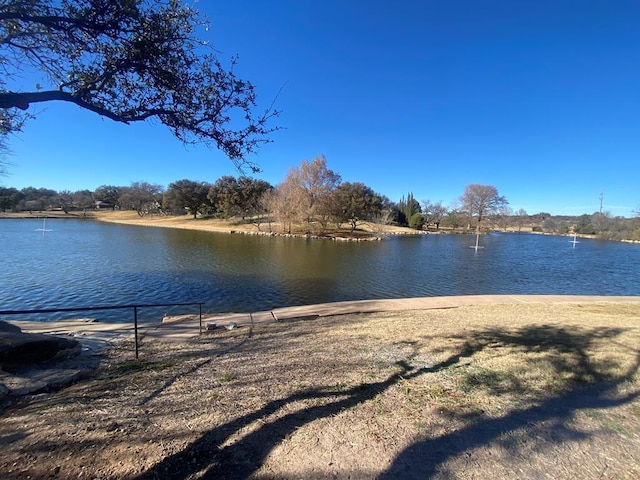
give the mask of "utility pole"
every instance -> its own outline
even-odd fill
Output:
[[[604,222],[603,213],[603,199],[604,193],[603,189],[601,189],[600,198],[600,205],[599,214],[597,220],[597,226],[598,230],[602,230]]]
[[[604,192],[603,194],[603,189],[601,189],[600,198],[600,207],[599,211],[600,217],[602,217],[603,211],[603,198]]]

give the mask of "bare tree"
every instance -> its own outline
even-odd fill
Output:
[[[86,211],[94,208],[95,202],[91,190],[79,190],[74,192],[72,196],[73,198],[73,206],[83,210],[83,216],[86,216]]]
[[[277,187],[269,190],[263,193],[260,200],[260,204],[266,213],[266,219],[269,225],[269,231],[272,232],[272,222],[277,220]],[[260,228],[258,225],[258,231]]]
[[[287,172],[284,182],[280,185],[287,190],[287,195],[297,202],[296,211],[299,222],[306,222],[308,231],[312,229],[314,221],[326,227],[333,210],[332,205],[332,196],[335,189],[340,184],[340,175],[327,168],[325,156],[315,157],[311,162],[306,160],[302,162],[299,168],[292,168]]]
[[[71,191],[67,190],[64,190],[59,192],[55,199],[55,203],[57,207],[61,209],[65,213],[69,213],[72,207],[73,203],[73,195]]]
[[[529,219],[529,216],[525,210],[521,208],[521,209],[517,210],[515,214],[516,216],[516,221],[518,228],[518,232],[521,232],[522,228]]]
[[[495,222],[499,228],[506,232],[511,224],[512,219],[513,215],[513,209],[506,204],[499,207],[495,215]]]
[[[425,221],[425,227],[428,228],[431,224],[435,225],[437,230],[439,230],[440,224],[447,212],[446,207],[440,201],[433,203],[428,199],[428,200],[423,201],[423,214]]]
[[[275,188],[269,184],[268,188],[263,191],[256,200],[255,204],[252,208],[252,212],[250,220],[256,227],[258,231],[261,231],[261,223],[267,222],[269,226],[269,231],[271,231],[271,226],[272,220],[270,214],[270,209],[271,201]]]
[[[0,177],[7,176],[7,171],[9,164],[8,158],[10,151],[7,145],[7,137],[0,132]],[[2,123],[2,119],[0,116],[0,124]]]
[[[133,182],[130,187],[124,188],[120,198],[120,205],[128,209],[135,210],[141,216],[159,211],[161,204],[164,188],[159,185],[142,181],[140,182]]]
[[[294,222],[300,218],[301,206],[301,191],[295,175],[288,174],[284,181],[268,194],[267,201],[270,213],[283,225],[283,230],[287,233],[292,233],[292,226]]]
[[[394,213],[391,208],[385,208],[380,211],[372,216],[372,220],[374,227],[374,231],[378,236],[385,235],[387,226],[391,224],[393,219]]]
[[[299,168],[295,173],[302,195],[306,218],[308,225],[314,220],[316,216],[326,216],[330,209],[329,203],[331,195],[340,182],[340,175],[327,168],[325,156],[316,157],[310,162],[306,160],[302,162]]]
[[[499,195],[497,188],[491,185],[486,185],[472,184],[465,187],[465,192],[460,198],[460,202],[464,211],[471,217],[475,217],[477,222],[476,225],[476,233],[480,232],[481,223],[488,215],[492,215],[497,213],[501,207],[505,206],[508,202],[505,197]]]

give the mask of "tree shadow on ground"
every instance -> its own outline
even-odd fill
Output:
[[[507,434],[528,428],[527,435],[531,438],[543,436],[544,431],[553,430],[553,442],[558,443],[573,439],[583,438],[586,434],[569,428],[567,424],[576,412],[583,409],[602,409],[616,407],[633,401],[640,396],[640,390],[621,395],[617,394],[618,388],[636,375],[640,366],[640,351],[628,347],[634,358],[630,366],[621,374],[612,373],[621,365],[593,361],[587,352],[596,340],[611,341],[622,333],[621,329],[608,328],[586,329],[581,332],[571,332],[566,329],[553,326],[527,327],[514,332],[506,332],[495,329],[477,333],[473,350],[478,351],[487,348],[514,347],[524,352],[545,352],[553,355],[553,367],[557,376],[570,374],[572,379],[565,391],[552,397],[541,399],[534,406],[513,411],[501,417],[481,419],[454,432],[414,443],[398,454],[390,467],[376,478],[385,479],[421,479],[433,477],[447,461],[464,453],[500,440]],[[508,449],[518,447],[502,440],[502,446]]]
[[[567,430],[563,423],[577,410],[585,408],[609,408],[632,401],[640,395],[637,391],[621,396],[616,395],[617,388],[636,374],[640,365],[640,353],[634,349],[634,362],[626,371],[617,375],[612,374],[612,365],[600,365],[589,357],[588,350],[595,340],[612,339],[620,334],[623,330],[603,328],[569,332],[565,329],[552,326],[525,327],[517,332],[504,332],[496,329],[473,332],[467,336],[457,351],[441,362],[429,367],[418,368],[411,366],[411,358],[396,362],[396,371],[383,381],[360,384],[352,388],[338,390],[331,386],[302,390],[290,396],[268,402],[262,408],[213,428],[178,452],[165,458],[137,478],[141,480],[160,478],[186,479],[195,474],[207,479],[230,478],[247,478],[260,469],[270,452],[297,429],[318,419],[330,417],[374,398],[399,382],[438,372],[458,364],[465,358],[489,348],[507,347],[538,352],[549,352],[557,373],[571,372],[574,382],[562,393],[541,399],[533,406],[513,411],[500,418],[480,418],[456,432],[417,442],[399,453],[388,470],[380,474],[378,478],[430,478],[448,460],[474,448],[498,440],[503,434],[523,428],[534,422],[554,421],[561,433],[554,437],[556,442],[561,442],[568,437],[581,435]],[[281,416],[271,421],[265,419],[295,402],[311,400],[312,405]],[[237,441],[227,442],[233,435],[244,430],[256,421],[260,421],[258,426]]]
[[[159,396],[174,384],[177,380],[186,375],[193,374],[218,358],[242,347],[253,335],[253,327],[248,327],[245,333],[238,338],[232,337],[225,342],[220,344],[214,344],[205,351],[201,350],[181,355],[178,360],[183,360],[189,357],[201,357],[205,353],[206,358],[189,367],[185,370],[179,372],[169,378],[158,388],[141,400],[138,405],[143,406]],[[216,341],[214,336],[210,341]]]

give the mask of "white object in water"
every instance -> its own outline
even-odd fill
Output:
[[[45,234],[45,232],[49,232],[53,230],[51,229],[46,229],[46,217],[44,217],[43,220],[43,227],[38,229],[34,229],[37,231],[42,231],[43,237]]]

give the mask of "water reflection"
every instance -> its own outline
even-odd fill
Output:
[[[206,311],[260,311],[284,306],[347,300],[445,295],[488,294],[557,294],[638,295],[637,277],[640,272],[640,246],[583,239],[574,250],[568,238],[521,234],[494,234],[481,236],[481,250],[469,248],[476,241],[472,235],[433,235],[391,238],[377,242],[349,243],[278,237],[246,236],[182,230],[125,226],[75,220],[51,220],[46,225],[53,230],[43,235],[34,230],[42,226],[40,220],[0,220],[1,262],[3,281],[0,287],[0,309],[27,309],[141,303],[204,302]]]

